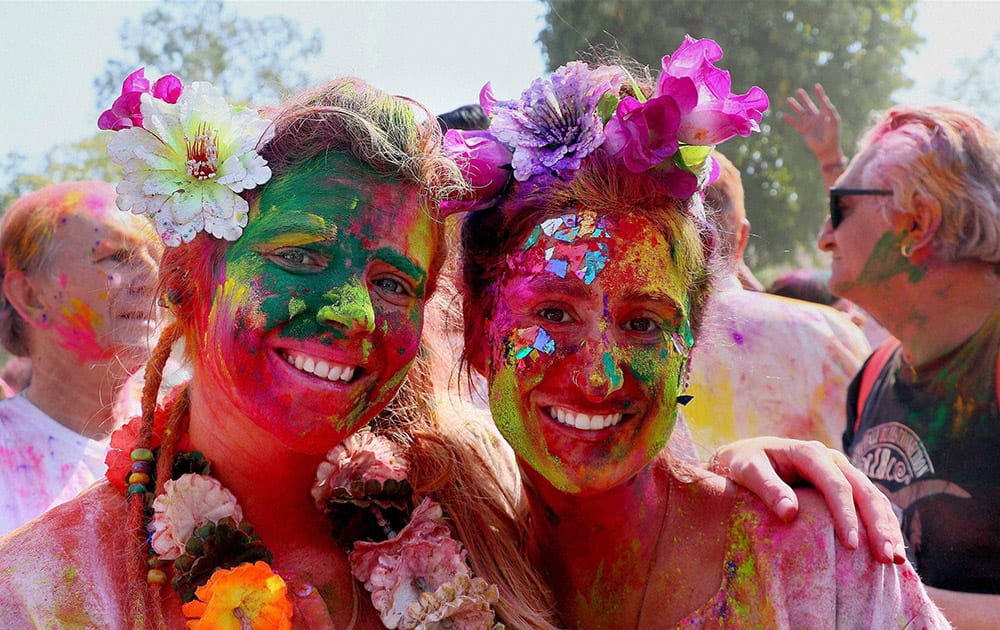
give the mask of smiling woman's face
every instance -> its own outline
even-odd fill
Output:
[[[438,234],[419,202],[417,187],[379,176],[350,158],[339,156],[316,159],[268,184],[242,237],[229,248],[204,330],[199,364],[232,405],[291,448],[305,452],[324,452],[372,418],[392,399],[418,349],[429,275]]]
[[[671,245],[650,221],[638,215],[615,219],[590,212],[549,218],[536,228],[521,249],[510,254],[497,289],[496,306],[487,327],[486,371],[490,390],[490,405],[498,428],[530,471],[564,492],[593,493],[624,483],[655,457],[665,445],[676,419],[676,398],[682,385],[691,341],[686,290],[671,257]]]

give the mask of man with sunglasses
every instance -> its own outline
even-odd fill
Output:
[[[819,238],[819,247],[832,254],[830,291],[860,305],[895,336],[874,352],[848,390],[845,453],[885,492],[897,510],[913,562],[934,599],[956,627],[995,627],[1000,615],[1000,410],[997,397],[1000,348],[1000,136],[976,117],[955,107],[896,107],[888,111],[861,140],[858,153],[830,188],[830,216]]]

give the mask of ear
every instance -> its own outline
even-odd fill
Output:
[[[3,284],[3,291],[7,300],[24,320],[36,328],[46,328],[49,322],[44,306],[38,298],[38,294],[30,278],[22,270],[8,270],[4,275]]]
[[[900,245],[907,247],[911,252],[916,253],[921,251],[925,253],[929,252],[929,248],[941,225],[941,207],[939,201],[916,193],[913,197],[912,210],[910,214],[904,215],[900,227],[903,233]]]
[[[734,254],[734,260],[742,261],[744,256],[745,251],[748,245],[751,231],[751,226],[749,221],[745,218],[741,221],[741,224],[739,230],[739,236]]]

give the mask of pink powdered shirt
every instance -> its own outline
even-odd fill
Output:
[[[96,481],[103,478],[106,467],[104,462],[108,441],[93,440],[78,434],[59,423],[36,407],[23,395],[0,401],[0,534],[6,533],[28,522],[52,507],[71,499]]]
[[[950,624],[930,599],[911,564],[887,565],[875,561],[864,543],[855,551],[845,549],[836,538],[831,515],[817,491],[797,490],[800,508],[797,518],[788,524],[782,522],[754,496],[741,489],[730,513],[729,538],[721,587],[714,597],[680,622],[677,627],[706,629],[745,628],[832,630],[906,629],[911,630],[952,628]]]
[[[688,393],[694,398],[683,408],[696,444],[706,455],[719,446],[741,438],[769,435],[820,441],[830,447],[840,448],[845,424],[846,388],[871,350],[861,329],[842,313],[830,307],[741,289],[735,277],[726,278],[709,300],[699,338],[692,355]]]

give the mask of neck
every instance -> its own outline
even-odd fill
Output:
[[[951,264],[929,270],[919,282],[910,282],[902,279],[896,280],[904,284],[897,290],[884,290],[876,304],[860,304],[874,316],[879,323],[901,342],[906,360],[914,365],[922,365],[951,351],[978,331],[1000,303],[1000,276],[993,270],[993,266],[980,263],[967,262]],[[892,296],[892,301],[884,299],[886,295]]]
[[[100,440],[106,438],[116,426],[117,420],[114,416],[114,404],[128,375],[127,371],[113,359],[99,362],[82,362],[72,357],[50,353],[37,353],[32,355],[31,382],[24,395],[37,407],[62,425],[85,437]]]
[[[669,475],[660,473],[654,465],[648,465],[627,483],[594,495],[569,495],[558,491],[532,471],[524,472],[532,484],[528,492],[530,510],[543,568],[555,590],[559,609],[568,624],[576,620],[591,620],[595,627],[633,627],[639,617],[645,593],[645,584],[649,582],[669,500]]]
[[[375,614],[366,597],[359,597],[346,555],[334,542],[329,519],[315,508],[310,493],[317,467],[324,457],[290,450],[228,403],[219,391],[199,378],[197,370],[190,383],[190,412],[189,437],[192,449],[199,450],[211,464],[213,474],[237,499],[244,517],[274,556],[273,567],[284,575],[294,576],[315,587],[324,600],[333,619],[349,619],[360,614],[364,624],[358,627],[374,627]]]
[[[254,525],[255,529],[277,554],[279,547],[297,538],[329,540],[329,526],[324,516],[314,508],[310,492],[318,464],[322,461],[323,455],[304,454],[289,449],[221,398],[213,388],[204,386],[196,374],[190,384],[190,414],[189,437],[193,448],[200,451],[212,465],[212,474],[235,495],[243,510],[245,519]]]

